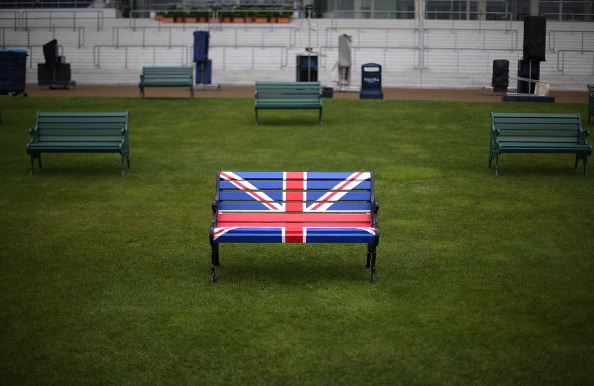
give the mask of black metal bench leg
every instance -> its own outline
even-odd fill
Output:
[[[587,155],[585,155],[583,156],[584,172],[585,176],[588,176],[587,167]]]
[[[376,282],[376,249],[377,245],[373,244],[369,244],[370,254],[370,266],[371,270],[370,281],[373,284],[377,283]]]
[[[31,154],[30,159],[30,175],[33,175],[34,167],[34,162],[37,157],[39,169],[40,168],[42,168],[41,155],[42,154]]]
[[[217,282],[216,275],[216,268],[220,267],[219,254],[219,245],[211,242],[212,251],[211,262],[211,276],[210,280],[212,284]]]
[[[372,251],[372,244],[368,244],[367,249],[367,256],[365,268],[370,268],[371,257]]]
[[[499,176],[498,167],[498,158],[496,155],[495,160],[495,175],[498,176]]]

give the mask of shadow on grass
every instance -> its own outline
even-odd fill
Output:
[[[42,154],[42,169],[35,160],[33,171],[33,176],[41,176],[64,177],[68,176],[77,177],[121,175],[121,159],[119,154],[115,155],[111,154],[111,156],[104,154],[99,155],[95,154],[89,154],[88,157],[80,156],[77,152],[77,156],[73,157],[69,154]],[[131,160],[130,169],[126,163],[125,168],[126,175],[133,170],[133,160]],[[23,169],[29,174],[29,158],[23,165]]]
[[[256,258],[246,257],[244,252],[241,256],[233,255],[231,251],[221,253],[221,267],[217,269],[217,285],[257,283],[276,284],[286,286],[299,286],[323,282],[358,282],[362,285],[369,284],[370,276],[370,270],[365,267],[366,257],[366,247],[362,245],[351,245],[353,252],[347,255],[339,253],[332,255],[323,251],[324,245],[316,244],[319,249],[319,254],[311,249],[299,253],[298,248],[286,251],[286,245],[278,245],[281,256],[277,253],[266,255],[270,250],[269,246],[264,246]],[[381,265],[379,273],[378,280],[381,280]]]

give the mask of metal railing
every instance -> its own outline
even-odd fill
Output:
[[[582,55],[586,53],[591,53],[592,55],[591,75],[594,75],[594,50],[558,50],[557,53],[557,71],[559,71],[563,74],[565,71],[565,54],[568,53],[578,53]]]
[[[280,61],[280,68],[284,68],[288,67],[289,48],[285,46],[280,45],[276,46],[260,46],[246,45],[242,46],[226,45],[210,45],[211,55],[216,53],[216,49],[222,49],[222,70],[227,70],[227,54],[228,50],[247,49],[251,50],[250,61],[249,67],[253,71],[256,67],[257,49],[263,50],[264,49],[280,49],[280,56],[279,54]]]
[[[2,0],[2,8],[67,8],[92,7],[93,0],[15,0],[11,1],[7,0]]]
[[[56,30],[65,29],[70,30],[70,27],[58,27],[54,26],[49,28],[45,27],[30,27],[23,29],[23,33],[26,33],[26,45],[31,47],[31,35],[32,31],[37,30],[49,30],[52,34],[51,38],[56,40]],[[84,27],[76,27],[75,30],[77,34],[77,48],[81,48],[84,44],[85,40],[85,31]],[[2,46],[6,46],[6,29],[13,29],[10,27],[0,27],[1,34],[0,41]],[[44,39],[48,39],[48,36],[44,36]]]
[[[156,65],[160,63],[156,50],[165,49],[180,49],[180,65],[184,66],[191,65],[190,54],[193,50],[193,46],[179,45],[120,45],[116,47],[115,45],[95,45],[93,48],[93,63],[96,68],[101,68],[102,52],[107,49],[118,50],[123,50],[124,54],[123,56],[124,68],[127,69],[129,64],[130,49],[152,49],[152,65]],[[281,45],[268,45],[264,46],[258,45],[209,45],[210,56],[219,55],[221,60],[220,65],[223,70],[228,69],[228,61],[227,57],[230,50],[246,49],[250,51],[249,62],[246,62],[247,56],[242,57],[242,63],[253,70],[256,68],[256,62],[259,56],[257,50],[271,49],[276,50],[280,50],[279,63],[280,68],[284,68],[288,67],[289,61],[289,47]],[[217,54],[217,50],[223,51]]]
[[[113,27],[112,38],[112,43],[116,46],[120,46],[120,31],[124,30],[141,31],[142,39],[142,45],[145,45],[147,41],[147,31],[155,30],[156,31],[160,31],[164,30],[168,32],[168,45],[172,44],[173,38],[173,34],[179,30],[184,31],[187,29],[183,26],[163,26],[159,24],[158,26],[132,27]],[[257,43],[252,40],[250,45],[266,46],[266,42],[275,36],[270,33],[279,30],[288,32],[288,46],[292,47],[296,45],[297,35],[297,28],[289,26],[285,27],[275,26],[271,23],[270,26],[262,27],[255,25],[251,25],[247,27],[252,32],[259,30],[261,31],[260,41]],[[234,28],[234,46],[244,45],[241,42],[241,35],[245,33],[239,28]],[[254,39],[254,36],[250,35],[250,39]]]
[[[573,31],[555,30],[550,30],[549,33],[548,43],[549,49],[555,52],[556,50],[557,39],[557,35],[568,34],[572,36],[577,35],[581,35],[580,43],[581,47],[581,51],[583,52],[585,48],[585,43],[587,42],[594,45],[594,31],[579,31],[571,30]],[[586,39],[586,35],[591,35],[589,36]]]
[[[189,50],[188,46],[184,45],[122,45],[118,47],[111,45],[95,45],[93,48],[93,65],[97,68],[101,68],[101,53],[102,49],[114,49],[118,50],[123,49],[124,53],[123,59],[124,61],[124,68],[127,69],[129,60],[129,50],[132,48],[139,48],[144,50],[148,49],[152,49],[152,66],[159,62],[157,56],[157,49],[165,49],[169,50],[173,48],[176,48],[180,50],[180,65],[185,66],[189,64]]]
[[[42,21],[48,23],[47,28],[53,26],[53,21],[57,19],[62,20],[72,20],[72,27],[74,31],[77,26],[77,19],[97,19],[97,31],[103,29],[104,21],[104,15],[102,10],[47,10],[42,12],[38,11],[21,11],[21,21],[20,26],[23,28],[27,28],[29,24],[29,19],[33,20],[37,23]],[[88,14],[94,14],[95,15],[90,17],[86,16],[81,16],[81,14]],[[56,16],[54,15],[72,15],[70,16]]]
[[[13,19],[14,23],[13,29],[15,30],[20,27],[21,21],[21,12],[19,11],[12,11],[0,10],[0,19],[3,20],[9,20]],[[13,16],[6,16],[4,15],[9,15],[11,14]]]

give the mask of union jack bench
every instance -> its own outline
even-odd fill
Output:
[[[377,215],[379,204],[374,195],[374,172],[244,172],[218,171],[215,198],[212,202],[213,215],[210,230],[210,242],[212,249],[211,282],[216,283],[216,268],[220,267],[219,254],[219,244],[224,243],[362,243],[367,244],[367,258],[366,267],[371,269],[371,282],[375,284],[376,256],[376,249],[379,242],[379,230],[377,222]]]

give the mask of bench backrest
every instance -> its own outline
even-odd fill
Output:
[[[141,77],[145,79],[192,79],[193,75],[193,67],[143,67]]]
[[[38,112],[36,126],[34,130],[35,140],[48,142],[53,141],[58,142],[62,142],[86,140],[86,141],[93,140],[121,142],[123,137],[127,138],[128,132],[128,112],[63,112],[59,113],[49,112]]]
[[[214,203],[220,221],[230,221],[225,215],[232,216],[233,221],[241,222],[245,215],[245,221],[254,222],[253,214],[259,214],[262,221],[281,222],[291,221],[302,223],[322,224],[327,223],[359,223],[363,228],[375,224],[374,172],[240,172],[220,171],[217,180],[217,190]]]
[[[558,143],[585,143],[585,138],[584,133],[581,127],[581,118],[579,113],[575,114],[520,113],[493,113],[491,115],[493,136],[497,138],[497,141],[513,141],[517,142],[526,141]]]
[[[320,82],[256,82],[255,95],[257,99],[320,99],[322,94],[320,84]]]

